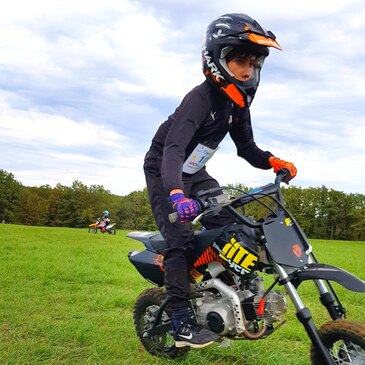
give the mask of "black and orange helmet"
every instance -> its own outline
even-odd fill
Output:
[[[276,42],[276,38],[273,33],[262,28],[257,21],[244,14],[236,14],[225,14],[210,23],[208,27],[202,49],[203,67],[203,71],[207,79],[224,93],[229,99],[242,108],[249,107],[256,92],[259,83],[260,75],[260,71],[265,58],[269,55],[269,47],[273,47],[281,50],[280,45]],[[227,67],[226,62],[226,57],[232,50],[238,48],[246,53],[256,55],[257,59],[255,70],[255,74],[250,80],[243,82],[235,79]]]

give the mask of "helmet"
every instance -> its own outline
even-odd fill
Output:
[[[104,218],[105,217],[109,216],[109,211],[107,210],[106,209],[103,213]]]
[[[273,47],[281,50],[280,45],[275,41],[276,37],[271,31],[267,31],[258,24],[255,20],[244,14],[225,14],[210,23],[208,27],[202,49],[203,71],[208,81],[214,85],[226,95],[229,99],[242,108],[250,106],[258,86],[259,82],[261,68],[265,59],[269,54],[269,47]],[[233,50],[237,48],[246,53],[256,55],[257,60],[253,77],[247,81],[240,81],[234,78],[227,66],[226,59],[227,55]]]

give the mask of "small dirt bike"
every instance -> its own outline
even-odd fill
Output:
[[[101,233],[107,233],[113,235],[117,234],[116,233],[116,225],[115,223],[111,224],[108,225],[103,228],[102,221],[99,217],[98,220],[96,222],[89,225],[89,233],[93,233],[96,234],[99,229]]]
[[[241,191],[238,196],[231,198],[226,194],[211,197],[218,189],[200,192],[198,201],[203,210],[195,220],[216,215],[224,208],[236,218],[236,223],[217,229],[196,231],[194,239],[194,266],[191,272],[191,295],[190,304],[191,318],[198,324],[215,332],[222,338],[237,340],[247,339],[252,340],[265,338],[283,324],[282,318],[287,309],[286,297],[283,291],[273,289],[276,284],[283,287],[294,305],[297,317],[304,327],[312,343],[310,354],[311,363],[316,365],[331,364],[365,364],[365,325],[346,319],[345,310],[329,281],[335,281],[350,291],[365,292],[365,282],[342,269],[317,262],[310,243],[294,218],[284,206],[280,185],[285,177],[285,171],[280,171],[274,182],[248,192]],[[166,293],[162,288],[164,284],[163,258],[165,243],[161,235],[153,232],[131,232],[127,236],[143,243],[147,249],[143,251],[130,251],[129,259],[143,277],[160,288],[148,288],[140,294],[134,306],[134,322],[137,335],[147,351],[154,355],[174,358],[185,355],[190,348],[176,348],[172,335],[172,326]],[[305,307],[297,291],[298,285],[307,280],[313,281],[318,289],[320,300],[327,310],[332,320],[317,330],[309,309]],[[267,217],[256,220],[243,214],[245,205],[256,200],[270,211]],[[258,271],[273,276],[273,282],[268,288],[264,288],[262,277],[258,275]],[[178,218],[174,212],[170,218],[172,222]]]

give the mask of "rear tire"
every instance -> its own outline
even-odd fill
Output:
[[[116,233],[116,229],[113,228],[107,231],[110,235],[115,235]]]
[[[165,357],[172,359],[178,358],[186,355],[190,348],[186,347],[182,348],[178,348],[175,346],[175,342],[172,335],[172,331],[167,332],[151,337],[144,337],[143,335],[145,331],[151,328],[156,316],[158,310],[166,295],[162,289],[156,288],[151,288],[143,291],[139,296],[134,307],[134,323],[137,334],[138,337],[145,349],[151,354],[156,356]],[[169,319],[168,313],[164,312],[162,316],[162,320],[167,322]]]
[[[336,365],[357,364],[365,364],[365,325],[351,320],[335,320],[337,321],[332,321],[325,324],[319,329],[319,333],[325,346],[327,347]],[[323,361],[318,352],[312,344],[311,351],[311,365],[322,365]]]

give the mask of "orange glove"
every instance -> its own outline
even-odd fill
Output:
[[[275,173],[282,169],[286,169],[288,170],[290,174],[290,178],[288,181],[292,179],[296,176],[297,172],[297,170],[294,164],[290,162],[285,161],[273,156],[272,155],[269,159],[269,162],[273,169]]]

